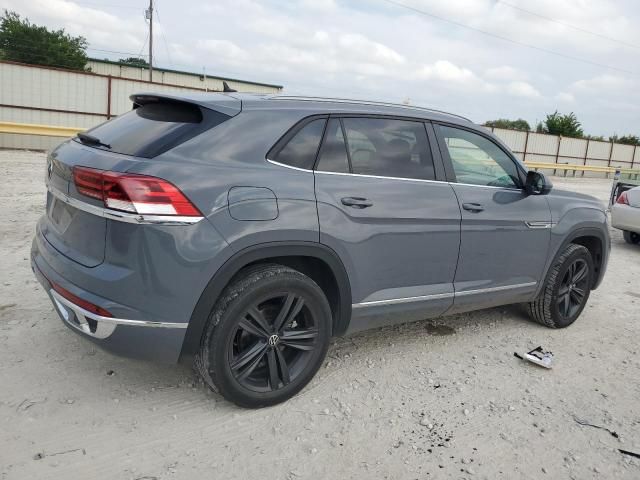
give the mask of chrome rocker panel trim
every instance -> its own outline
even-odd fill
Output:
[[[73,207],[88,213],[108,219],[137,224],[172,225],[189,225],[197,223],[203,219],[202,215],[197,217],[185,216],[145,215],[134,213],[127,213],[96,206],[71,197],[50,186],[47,186],[48,191],[59,200]]]
[[[142,320],[134,320],[100,316],[91,312],[73,303],[59,294],[59,293],[52,289],[49,291],[57,309],[67,324],[83,333],[96,338],[103,339],[111,335],[118,325],[137,326],[159,328],[169,328],[186,329],[189,323],[162,322],[158,322]],[[92,330],[90,324],[86,321],[88,319],[96,322],[95,330]],[[71,311],[75,317],[75,322],[70,316]]]
[[[538,282],[528,282],[524,283],[480,289],[469,290],[452,293],[447,293],[410,297],[364,302],[352,304],[352,309],[364,308],[372,306],[377,306],[398,304],[447,298],[478,294],[482,294],[508,290],[535,286]]]

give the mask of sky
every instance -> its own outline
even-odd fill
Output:
[[[479,123],[496,118],[525,118],[532,126],[556,110],[562,113],[575,112],[586,133],[594,135],[640,134],[640,5],[639,0],[507,0],[179,0],[156,0],[154,28],[154,63],[158,66],[282,85],[285,93],[403,102],[464,115]],[[89,57],[115,59],[147,53],[148,26],[144,17],[147,0],[0,0],[0,7],[15,11],[36,23],[86,37],[89,43]]]

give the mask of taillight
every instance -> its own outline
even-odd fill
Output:
[[[77,166],[73,168],[74,182],[79,193],[102,201],[106,208],[133,213],[154,215],[202,216],[201,212],[189,201],[179,189],[169,182],[160,178],[144,175],[121,173]]]
[[[628,199],[627,192],[625,191],[618,196],[616,203],[620,204],[624,204],[629,205],[629,201]]]
[[[94,314],[105,317],[114,317],[111,313],[103,308],[89,302],[75,295],[54,282],[50,282],[54,290],[63,297],[68,300],[72,303]]]

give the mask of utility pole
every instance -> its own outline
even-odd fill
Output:
[[[149,20],[149,82],[153,81],[152,74],[153,76],[153,0],[150,0],[149,8],[147,11],[147,17]]]

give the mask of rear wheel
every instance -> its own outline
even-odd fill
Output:
[[[640,234],[635,232],[627,231],[623,231],[623,235],[624,239],[627,243],[635,245],[640,244]]]
[[[253,408],[271,405],[284,401],[296,394],[310,381],[321,365],[328,347],[331,330],[331,309],[323,292],[315,282],[300,272],[284,266],[271,264],[250,268],[227,288],[212,311],[196,361],[196,366],[204,380],[211,388],[218,391],[227,399],[241,406]]]
[[[551,328],[563,328],[569,326],[578,318],[585,306],[590,294],[594,269],[591,254],[583,245],[569,244],[555,261],[548,274],[542,291],[534,301],[529,303],[529,315],[536,321]]]

